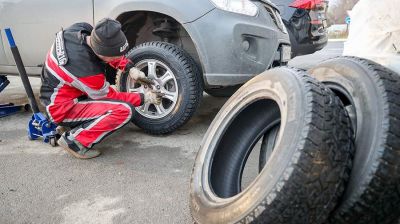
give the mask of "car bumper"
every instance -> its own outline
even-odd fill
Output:
[[[291,39],[291,44],[293,55],[294,56],[298,56],[310,54],[322,49],[327,45],[328,39],[327,35],[323,35],[319,37],[314,40],[311,40],[311,38],[309,38],[305,41],[303,43],[299,43],[297,39],[292,36],[291,31],[289,31]]]
[[[288,59],[283,60],[281,50],[283,45],[290,45],[290,41],[288,35],[280,30],[275,24],[268,13],[260,4],[260,9],[258,15],[253,17],[228,12],[217,9],[213,10],[201,18],[191,23],[185,24],[185,27],[191,36],[194,42],[200,58],[201,65],[204,75],[204,82],[206,87],[215,86],[230,86],[244,83],[256,75],[264,71],[274,64],[284,64]]]

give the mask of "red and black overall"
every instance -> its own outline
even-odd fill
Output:
[[[63,126],[71,127],[70,135],[72,135],[73,139],[88,148],[101,141],[104,137],[128,123],[131,119],[134,111],[133,107],[140,106],[143,102],[143,95],[135,93],[120,93],[113,89],[107,81],[104,73],[106,65],[98,58],[86,41],[86,37],[92,32],[92,26],[86,23],[77,23],[57,33],[55,41],[47,55],[44,68],[42,74],[42,85],[40,91],[40,98],[46,109],[47,114],[53,123]]]

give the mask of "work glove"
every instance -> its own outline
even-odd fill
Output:
[[[160,105],[162,100],[162,97],[166,94],[164,94],[159,91],[147,88],[149,89],[147,90],[145,90],[144,97],[144,104],[150,103],[151,104]]]
[[[154,81],[150,79],[141,71],[135,67],[134,67],[130,69],[129,72],[130,77],[136,81],[137,82],[141,84],[148,85],[146,86],[152,87],[150,86],[154,85]]]

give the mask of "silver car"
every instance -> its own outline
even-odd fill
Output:
[[[131,49],[127,56],[151,78],[155,80],[158,88],[165,93],[162,106],[146,105],[136,109],[138,112],[133,121],[136,125],[153,134],[163,134],[173,131],[188,121],[195,111],[200,102],[204,90],[211,94],[216,92],[229,94],[229,87],[242,84],[254,76],[271,67],[286,64],[290,57],[290,43],[288,35],[277,8],[268,0],[106,0],[0,0],[0,29],[11,27],[29,76],[40,76],[44,59],[57,31],[76,22],[86,22],[93,24],[106,16],[121,21],[123,30],[128,38]],[[4,34],[0,32],[0,74],[16,74],[17,70]],[[106,71],[109,81],[115,84],[121,91],[140,92],[146,87],[136,83],[125,74],[115,77],[115,73],[111,68]]]

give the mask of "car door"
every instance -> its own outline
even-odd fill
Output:
[[[76,22],[87,22],[93,25],[93,7],[92,0],[70,0],[66,1],[62,0],[0,0],[0,29],[2,29],[2,33],[0,41],[0,73],[5,70],[16,71],[15,64],[4,32],[4,28],[11,27],[14,37],[19,49],[24,63],[27,68],[28,73],[40,73],[40,67],[43,63],[45,56],[55,38],[55,33],[63,27],[67,27]]]
[[[2,66],[3,64],[3,66],[8,64],[8,61],[5,54],[4,47],[2,40],[2,38],[3,40],[2,35],[3,37],[2,32],[0,32],[0,66]],[[0,28],[1,30],[1,25]]]

